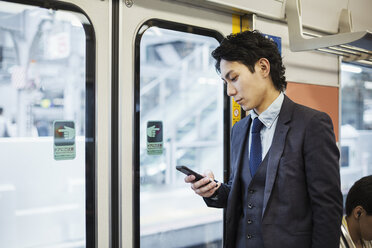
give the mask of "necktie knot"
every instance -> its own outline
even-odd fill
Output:
[[[258,117],[254,119],[252,129],[252,131],[250,132],[255,133],[259,133],[261,130],[263,126],[263,124],[259,119]]]

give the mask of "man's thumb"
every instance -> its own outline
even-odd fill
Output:
[[[212,171],[210,170],[206,170],[204,173],[205,176],[211,178],[213,181],[214,179],[214,175]]]

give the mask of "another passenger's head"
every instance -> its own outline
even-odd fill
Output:
[[[228,35],[212,53],[213,58],[216,59],[216,69],[221,73],[221,60],[224,60],[232,62],[239,62],[247,66],[251,73],[255,73],[255,64],[262,58],[267,59],[270,65],[270,75],[275,87],[278,91],[284,91],[287,84],[285,77],[285,68],[282,62],[282,59],[278,49],[276,43],[266,38],[258,31],[246,31],[240,33]]]
[[[361,238],[365,240],[372,240],[372,175],[361,178],[361,179],[356,182],[351,188],[347,196],[346,203],[346,212],[347,218],[356,223],[360,233]]]

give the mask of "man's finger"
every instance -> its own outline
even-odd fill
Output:
[[[194,183],[193,182],[194,188],[198,189],[206,185],[211,182],[211,179],[207,177],[205,177],[200,180]]]
[[[203,187],[201,187],[195,190],[196,193],[201,195],[212,194],[213,194],[216,187],[215,188],[215,183],[212,183],[212,182],[208,184]]]
[[[194,181],[195,180],[195,176],[193,175],[188,175],[190,176],[186,176],[184,180],[186,183],[190,183]]]
[[[206,170],[204,173],[205,176],[212,179],[213,181],[214,179],[214,175],[212,171],[210,170]]]

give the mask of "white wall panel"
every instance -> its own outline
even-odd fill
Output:
[[[372,30],[372,16],[370,12],[372,9],[372,0],[330,0],[326,1],[322,0],[301,0],[303,25],[307,27],[330,33],[337,33],[340,13],[343,8],[350,8],[352,15],[352,20],[354,28],[354,31],[359,31]],[[272,19],[276,19],[285,20],[285,4],[286,0],[263,0],[259,1],[253,0],[165,0],[168,1],[177,1],[190,3],[194,5],[205,6],[209,6],[212,8],[217,8],[224,10],[247,13],[254,13],[260,16],[268,17]]]
[[[372,31],[372,13],[371,15],[372,7],[372,1],[370,0],[350,0],[349,7],[350,11],[351,9],[352,17],[353,27],[355,31],[362,31],[367,30]]]
[[[224,10],[241,12],[245,12],[245,13],[249,12],[258,14],[263,15],[268,17],[284,19],[284,15],[285,7],[282,3],[286,0],[259,0],[261,1],[253,0],[164,0],[167,1],[176,1],[195,4],[196,5],[222,9]]]
[[[330,0],[326,1],[322,0],[302,0],[302,12],[303,24],[309,26],[324,30],[329,32],[336,33],[338,32],[338,24],[340,13],[343,8],[349,8],[351,12],[354,31],[359,31],[372,30],[372,17],[371,13],[372,7],[372,0]]]

